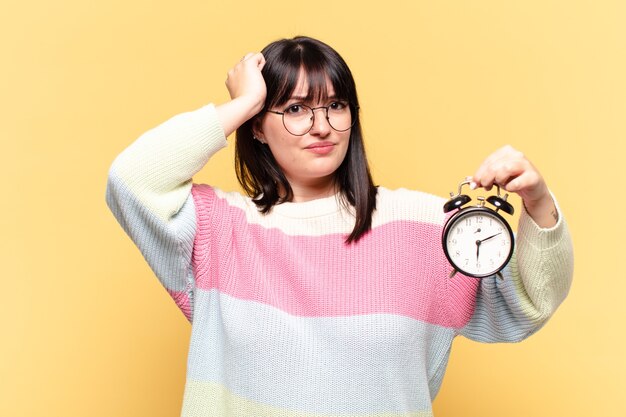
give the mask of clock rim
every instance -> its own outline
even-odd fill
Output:
[[[510,261],[514,252],[515,246],[515,237],[511,227],[504,217],[495,211],[486,207],[474,206],[460,209],[447,220],[442,231],[442,244],[444,253],[450,265],[457,271],[463,275],[473,278],[484,278],[496,275],[506,267]],[[511,243],[509,254],[503,264],[496,271],[483,274],[475,274],[467,272],[460,268],[456,264],[451,258],[448,252],[446,244],[448,234],[454,224],[456,224],[460,219],[473,212],[481,212],[487,215],[491,215],[500,220],[505,225],[510,237]]]

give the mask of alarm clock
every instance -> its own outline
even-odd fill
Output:
[[[494,184],[498,194],[490,196],[485,200],[483,196],[478,196],[478,204],[466,206],[472,199],[467,195],[461,194],[462,186],[470,184],[470,180],[464,180],[459,185],[457,194],[450,193],[451,199],[445,203],[443,209],[445,213],[457,210],[445,223],[442,234],[442,242],[445,255],[453,268],[450,278],[459,272],[468,277],[481,278],[496,275],[503,279],[501,272],[510,260],[514,250],[514,234],[509,224],[498,211],[502,211],[510,215],[514,214],[514,208],[507,200],[508,194],[502,196],[498,185]],[[493,208],[489,207],[484,203],[489,203]]]

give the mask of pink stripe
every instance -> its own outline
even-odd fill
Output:
[[[402,315],[442,326],[458,328],[466,324],[473,312],[478,280],[455,276],[453,285],[449,285],[449,266],[440,245],[441,226],[421,222],[398,221],[379,226],[353,246],[345,246],[345,236],[336,234],[320,236],[289,236],[276,229],[269,229],[247,222],[243,211],[216,197],[212,189],[206,186],[194,186],[193,190],[198,220],[198,230],[194,246],[194,269],[198,288],[215,289],[235,297],[268,304],[294,315],[322,317],[380,313],[388,313]],[[211,234],[211,228],[222,231],[218,234]],[[449,305],[449,300],[454,300],[454,305]]]
[[[188,294],[182,291],[175,291],[167,289],[168,292],[188,320],[191,321],[191,309]]]

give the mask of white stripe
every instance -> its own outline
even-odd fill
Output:
[[[265,228],[276,228],[288,235],[301,235],[315,236],[339,233],[344,234],[350,232],[354,225],[354,218],[347,212],[341,209],[341,205],[334,196],[302,203],[285,203],[274,206],[271,212],[266,215],[261,214],[252,200],[248,197],[236,192],[225,192],[218,189],[214,189],[218,198],[224,200],[228,205],[242,210],[248,223],[259,225]],[[375,228],[396,221],[409,221],[440,225],[444,223],[445,217],[443,210],[444,199],[421,192],[402,189],[392,191],[379,186],[378,193],[377,207],[372,220],[372,227]]]
[[[270,306],[255,302],[240,300],[216,291],[197,290],[190,352],[188,366],[188,380],[219,383],[234,394],[265,405],[313,413],[401,413],[430,410],[431,402],[439,388],[454,334],[453,330],[421,322],[410,318],[388,314],[378,314],[344,317],[295,317]]]

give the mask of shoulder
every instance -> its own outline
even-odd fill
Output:
[[[234,191],[225,191],[213,186],[205,184],[193,184],[192,191],[193,198],[195,203],[198,208],[202,208],[214,210],[218,209],[221,211],[239,211],[245,213],[258,213],[256,206],[250,197]]]
[[[439,224],[443,224],[446,216],[443,210],[443,206],[446,201],[444,198],[420,191],[410,190],[403,188],[392,190],[382,187],[378,187],[377,202],[377,209],[375,213],[374,222],[379,224],[394,221],[409,221]]]

